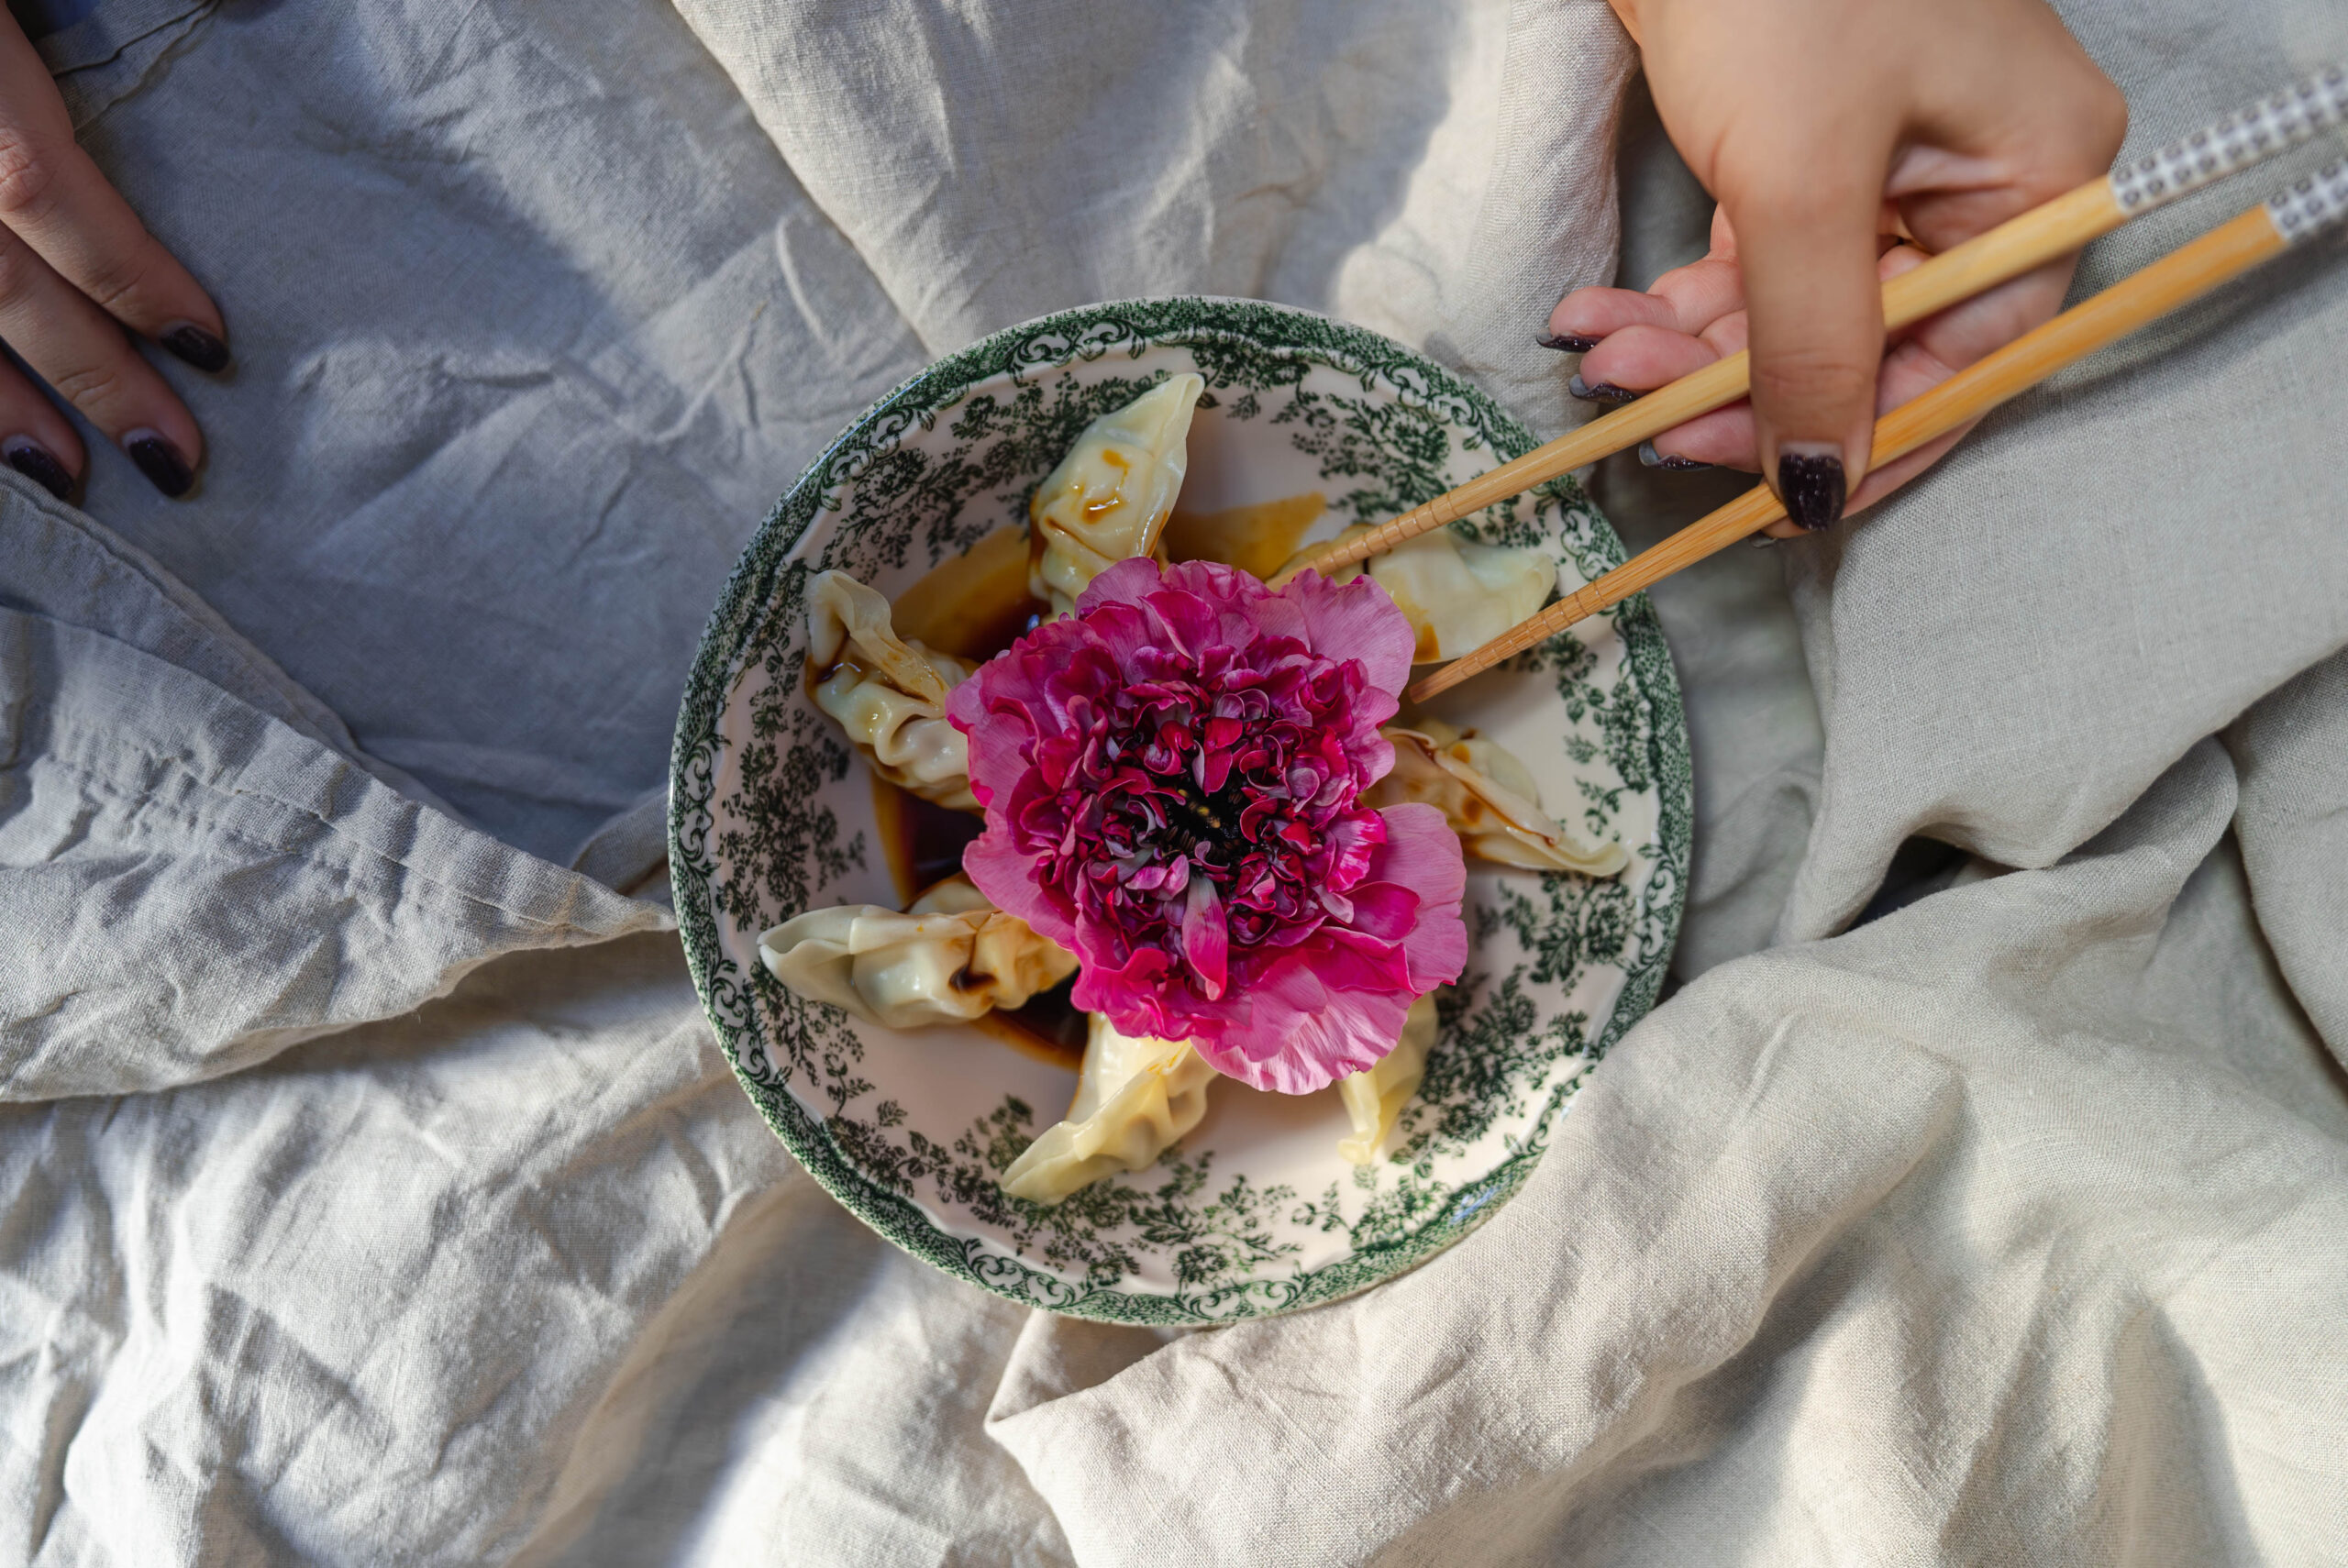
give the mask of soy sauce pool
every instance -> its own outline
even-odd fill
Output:
[[[875,777],[873,782],[876,827],[901,906],[910,904],[923,890],[962,870],[962,852],[982,829],[982,820],[975,814],[937,806]],[[1027,1055],[1073,1071],[1080,1066],[1088,1032],[1088,1016],[1072,1006],[1073,977],[1050,991],[1039,994],[1020,1009],[986,1012],[971,1021],[973,1026]]]

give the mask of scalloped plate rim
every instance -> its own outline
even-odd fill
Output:
[[[670,769],[666,834],[680,938],[698,998],[737,1079],[770,1129],[817,1184],[892,1245],[963,1280],[1028,1307],[1109,1323],[1212,1325],[1279,1314],[1339,1300],[1405,1273],[1473,1232],[1518,1191],[1545,1150],[1554,1123],[1611,1044],[1655,1005],[1684,913],[1693,803],[1683,704],[1667,647],[1644,593],[1620,607],[1626,650],[1650,654],[1639,675],[1657,719],[1649,738],[1675,766],[1659,773],[1657,838],[1674,870],[1660,946],[1646,966],[1627,973],[1603,1028],[1590,1038],[1585,1061],[1551,1088],[1534,1123],[1543,1136],[1509,1154],[1413,1230],[1284,1280],[1242,1281],[1220,1291],[1226,1302],[1165,1292],[1078,1285],[1020,1259],[983,1255],[983,1239],[947,1232],[915,1203],[880,1187],[858,1170],[812,1111],[745,1071],[737,1034],[711,993],[717,946],[707,878],[688,856],[690,810],[697,804],[714,817],[714,800],[695,801],[688,787],[694,758],[714,734],[747,655],[757,646],[774,578],[819,516],[832,468],[844,451],[901,409],[923,424],[976,383],[1006,371],[1013,380],[1117,350],[1113,348],[1024,365],[1006,360],[1003,349],[1056,330],[1075,348],[1102,319],[1193,306],[1210,315],[1310,321],[1335,337],[1379,346],[1383,359],[1410,365],[1423,380],[1417,389],[1394,383],[1397,396],[1423,401],[1430,392],[1479,406],[1501,461],[1503,444],[1528,450],[1534,442],[1515,416],[1470,381],[1372,330],[1309,309],[1230,296],[1193,294],[1105,302],[1054,312],[999,329],[920,369],[868,404],[781,494],[730,569],[698,644],[681,701]],[[1600,525],[1600,544],[1622,559],[1620,537],[1575,480],[1551,481]],[[1218,324],[1206,329],[1276,352],[1311,354],[1310,347]],[[1180,340],[1201,334],[1139,330],[1141,343]],[[1250,1293],[1286,1297],[1250,1308]],[[1015,1269],[1022,1289],[996,1277]]]

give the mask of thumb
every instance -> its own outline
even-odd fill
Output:
[[[1826,527],[1837,519],[1869,467],[1878,370],[1885,337],[1877,266],[1877,234],[1886,171],[1847,155],[1823,159],[1811,147],[1800,155],[1767,160],[1765,177],[1724,184],[1719,193],[1735,234],[1748,310],[1753,403],[1763,473],[1770,478],[1793,521],[1808,530]]]

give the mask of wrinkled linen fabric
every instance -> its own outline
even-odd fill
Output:
[[[1024,1312],[883,1245],[798,1172],[731,1082],[693,999],[662,900],[659,805],[677,691],[717,584],[772,497],[870,397],[976,334],[1087,299],[1182,291],[1263,294],[1359,319],[1463,368],[1545,434],[1572,419],[1564,361],[1530,344],[1557,292],[1683,260],[1705,215],[1629,87],[1634,58],[1600,0],[1118,6],[628,0],[330,10],[193,0],[50,0],[26,6],[90,151],[227,310],[238,365],[216,381],[165,362],[213,442],[201,496],[169,504],[95,441],[83,512],[0,474],[0,1562],[83,1563],[2334,1562],[2348,1513],[2348,706],[2347,513],[2320,464],[2348,424],[2348,258],[2335,240],[2027,397],[1862,528],[1709,562],[1656,591],[1686,689],[1698,771],[1697,863],[1675,994],[1598,1068],[1527,1188],[1458,1249],[1351,1302],[1206,1334],[1114,1330]],[[2322,0],[2077,2],[2066,17],[2132,95],[2141,149],[2348,47],[2348,21]],[[1736,488],[1614,460],[1595,482],[1634,545]],[[2186,205],[2095,248],[2083,276],[2109,282],[2280,178]],[[1952,884],[1850,930],[1915,834],[1970,853]]]

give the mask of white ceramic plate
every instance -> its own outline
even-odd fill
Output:
[[[1467,1233],[1520,1186],[1585,1073],[1656,999],[1678,929],[1689,862],[1689,779],[1684,721],[1667,647],[1643,597],[1438,702],[1436,714],[1487,732],[1530,765],[1551,814],[1628,846],[1630,867],[1602,881],[1468,864],[1469,968],[1445,998],[1426,1079],[1376,1167],[1357,1169],[1335,1148],[1349,1128],[1334,1090],[1291,1099],[1216,1081],[1207,1119],[1151,1170],[1102,1182],[1055,1209],[1004,1198],[995,1175],[1067,1106],[1074,1074],[977,1030],[883,1031],[788,994],[759,965],[757,933],[803,909],[835,902],[902,905],[866,768],[802,691],[805,580],[817,570],[845,569],[892,597],[1024,514],[1025,497],[1088,423],[1168,374],[1196,370],[1210,388],[1192,425],[1182,511],[1209,512],[1318,492],[1327,500],[1307,540],[1403,511],[1533,445],[1514,420],[1467,383],[1374,333],[1255,301],[1179,299],[1091,306],[1006,330],[936,364],[874,405],[784,496],[738,563],[705,634],[680,719],[670,789],[671,867],[684,943],[704,1005],[747,1091],[796,1158],[880,1233],[941,1268],[1024,1303],[1103,1320],[1210,1323],[1290,1309],[1352,1293],[1410,1267]],[[1494,543],[1538,543],[1558,556],[1567,591],[1622,559],[1620,542],[1575,483],[1567,480],[1478,515],[1467,530]]]

